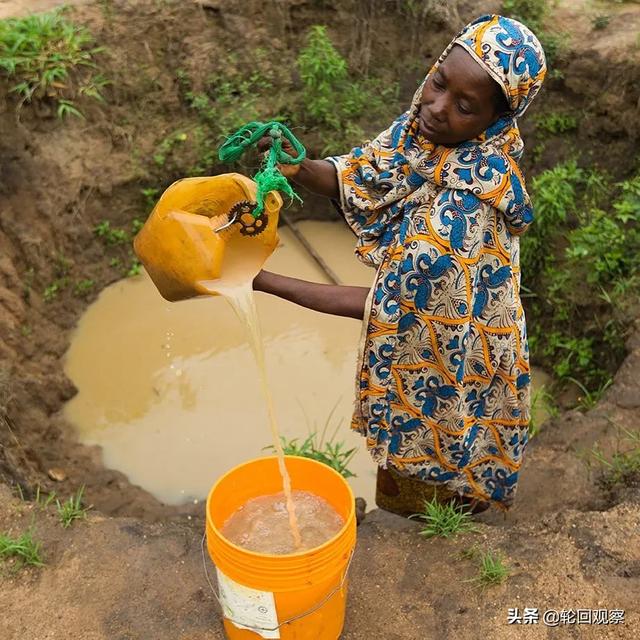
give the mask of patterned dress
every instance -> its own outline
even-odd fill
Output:
[[[533,220],[531,205],[518,164],[523,147],[516,122],[540,87],[546,70],[543,50],[534,35],[523,24],[498,16],[484,16],[467,26],[448,47],[429,73],[433,73],[455,43],[464,47],[503,89],[512,110],[478,138],[451,148],[433,144],[419,134],[417,121],[423,84],[418,88],[410,108],[378,137],[343,156],[328,158],[338,170],[341,209],[358,239],[356,251],[361,260],[377,269],[365,314],[353,428],[366,437],[368,448],[377,464],[469,497],[487,500],[506,510],[513,501],[524,449],[527,442],[530,404],[530,374],[525,319],[520,297],[519,236]]]

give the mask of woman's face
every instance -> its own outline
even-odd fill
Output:
[[[454,145],[475,138],[489,127],[499,116],[496,107],[496,95],[500,90],[497,84],[480,65],[459,44],[454,46],[438,69],[429,77],[423,89],[418,121],[420,133],[431,142],[444,145]]]

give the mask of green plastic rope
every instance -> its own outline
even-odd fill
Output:
[[[269,135],[272,139],[272,144],[260,171],[253,178],[257,185],[256,201],[257,205],[253,213],[254,217],[258,218],[264,210],[264,200],[267,194],[273,190],[281,191],[291,198],[302,202],[301,198],[296,194],[288,181],[277,168],[277,164],[299,164],[306,158],[306,149],[294,135],[284,124],[274,121],[263,123],[254,121],[247,124],[230,136],[220,148],[218,154],[220,161],[224,163],[230,163],[239,159],[248,148],[255,146],[262,137]],[[282,137],[289,141],[297,154],[295,158],[282,149]]]

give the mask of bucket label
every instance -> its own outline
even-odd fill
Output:
[[[266,639],[280,639],[280,635],[276,610],[273,592],[261,591],[247,587],[232,580],[216,568],[219,590],[220,601],[223,608],[224,616],[232,621],[236,627],[253,631]]]

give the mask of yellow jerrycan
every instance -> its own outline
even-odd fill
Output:
[[[256,218],[253,214],[256,198],[256,183],[238,172],[210,177],[186,178],[173,183],[163,194],[144,225],[134,239],[134,250],[162,296],[169,301],[177,301],[197,296],[221,294],[240,285],[251,282],[278,244],[278,221],[282,200],[278,192],[270,191],[264,199],[264,211]]]

